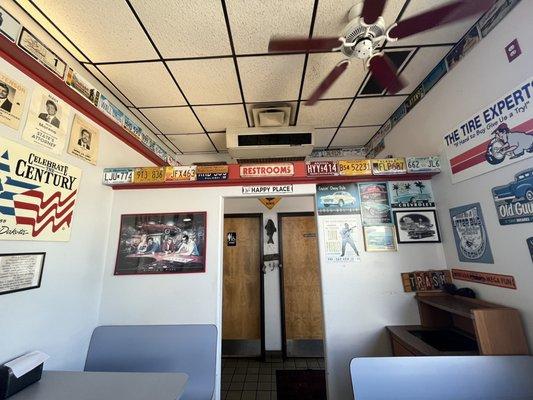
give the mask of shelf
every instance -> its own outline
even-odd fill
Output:
[[[426,295],[417,294],[416,298],[419,302],[444,311],[470,319],[473,319],[473,315],[472,311],[478,309],[508,309],[505,307],[479,300],[445,294],[424,294]]]

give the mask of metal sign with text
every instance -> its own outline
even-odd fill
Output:
[[[242,186],[242,195],[273,195],[288,194],[293,193],[293,184],[288,184],[286,185],[262,185],[246,186]]]

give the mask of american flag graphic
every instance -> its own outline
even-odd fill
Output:
[[[40,186],[21,181],[12,177],[9,162],[9,152],[5,151],[0,158],[0,215],[15,217],[15,221],[17,225],[26,225],[31,227],[31,233],[32,237],[38,237],[49,225],[53,234],[65,225],[69,227],[71,223],[77,190],[75,190],[62,200],[61,191],[54,192],[46,199],[43,192],[39,190]]]

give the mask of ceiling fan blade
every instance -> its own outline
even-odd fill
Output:
[[[397,75],[397,71],[390,59],[385,55],[381,56],[375,56],[369,60],[369,68],[377,82],[391,94],[395,94],[407,86],[407,83]]]
[[[272,38],[269,43],[268,52],[287,52],[302,51],[325,50],[330,50],[341,45],[338,37],[325,37],[321,38]]]
[[[366,0],[364,3],[361,15],[366,25],[373,25],[382,14],[387,0]]]
[[[320,99],[347,68],[349,63],[348,62],[344,62],[337,65],[328,75],[315,90],[308,99],[305,104],[309,106],[313,105]]]
[[[494,0],[459,0],[431,10],[427,12],[399,21],[397,25],[389,32],[390,37],[399,39],[449,23],[455,22],[485,12],[494,4]]]

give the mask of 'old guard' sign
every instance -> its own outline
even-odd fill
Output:
[[[32,150],[16,143],[0,138],[0,240],[26,240],[69,241],[74,207],[81,176],[81,170],[49,156]]]
[[[513,163],[530,158],[533,154],[533,106],[531,100],[533,96],[533,82],[530,78],[505,94],[465,121],[460,123],[445,134],[443,139],[452,175],[452,182],[456,183]]]
[[[294,176],[294,165],[291,163],[281,163],[277,164],[262,164],[240,165],[240,176],[243,178],[276,177]]]

